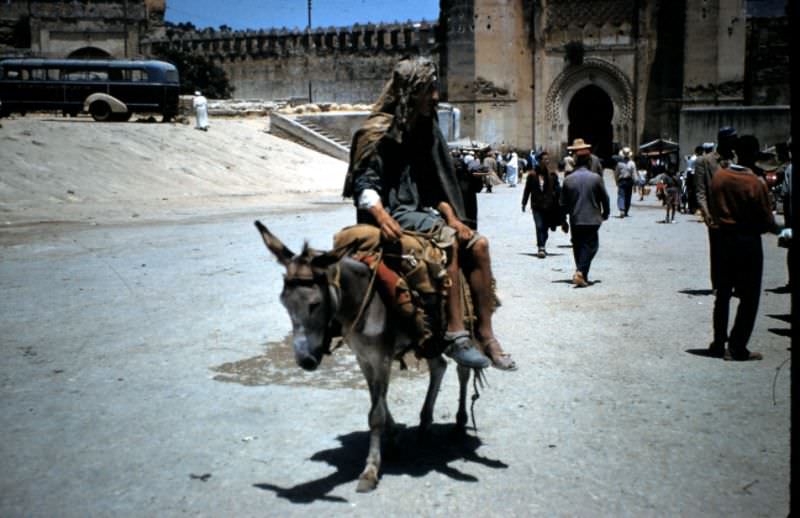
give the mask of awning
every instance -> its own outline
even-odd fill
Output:
[[[647,156],[658,156],[678,153],[679,149],[679,145],[672,141],[665,139],[657,139],[639,146],[640,154]]]

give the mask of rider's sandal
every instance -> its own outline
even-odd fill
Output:
[[[502,352],[501,346],[496,338],[491,338],[482,344],[484,352],[490,359],[494,367],[500,370],[514,371],[518,368],[515,362],[511,357],[510,353]]]

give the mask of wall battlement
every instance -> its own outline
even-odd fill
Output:
[[[354,54],[373,54],[431,53],[437,44],[437,24],[423,21],[418,23],[386,24],[367,24],[341,28],[316,28],[309,31],[283,28],[253,31],[220,31],[211,29],[197,30],[185,30],[168,27],[164,38],[150,39],[148,43],[154,48],[169,48],[206,56],[217,61],[234,61],[238,59],[264,59],[305,55]]]

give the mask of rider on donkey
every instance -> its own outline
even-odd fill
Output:
[[[447,327],[444,353],[466,367],[483,368],[489,365],[488,356],[494,366],[504,370],[516,370],[516,364],[502,348],[493,331],[491,317],[495,301],[492,286],[492,273],[487,239],[465,225],[465,205],[446,142],[438,126],[436,107],[439,97],[436,68],[428,58],[403,58],[396,66],[372,112],[353,137],[349,167],[342,195],[355,199],[358,223],[367,223],[380,227],[382,239],[390,242],[399,240],[404,230],[426,233],[441,246],[449,246],[452,257],[447,270],[451,281],[447,293]],[[467,279],[474,300],[477,320],[476,336],[483,354],[477,349],[465,327],[459,280],[459,266]]]

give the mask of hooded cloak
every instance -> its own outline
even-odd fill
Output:
[[[351,146],[350,161],[342,193],[345,198],[356,197],[369,182],[369,175],[383,177],[385,168],[395,165],[384,163],[385,158],[414,155],[413,162],[425,164],[425,174],[433,173],[444,201],[452,207],[457,217],[463,220],[466,216],[463,198],[446,141],[439,128],[435,113],[431,116],[430,124],[416,124],[418,100],[437,80],[435,66],[428,58],[404,58],[394,68],[391,79],[387,82],[370,115],[354,135]],[[384,188],[380,194],[385,207],[391,212],[398,200],[391,199]],[[431,132],[421,138],[411,135],[415,131]],[[414,142],[425,142],[424,146],[414,146]]]

